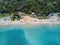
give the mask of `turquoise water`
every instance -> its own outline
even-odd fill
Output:
[[[60,25],[51,26],[47,25],[31,26],[21,26],[15,25],[17,26],[4,26],[0,27],[0,45],[60,45]]]

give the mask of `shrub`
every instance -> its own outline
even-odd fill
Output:
[[[13,17],[10,18],[12,19],[10,20],[15,21],[15,18]]]
[[[60,17],[60,14],[58,14],[58,17]]]

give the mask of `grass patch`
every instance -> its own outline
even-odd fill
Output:
[[[0,18],[2,18],[10,16],[12,14],[1,14],[0,12]]]

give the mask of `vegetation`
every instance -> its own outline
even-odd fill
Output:
[[[60,17],[60,14],[58,14],[58,17]]]
[[[21,18],[21,16],[20,16],[17,18],[18,22]]]
[[[43,17],[45,16],[40,16],[36,18],[41,19],[47,19],[47,16]]]
[[[1,14],[0,12],[0,18],[7,17],[11,15],[12,14]]]
[[[44,17],[43,16],[39,16],[38,19],[44,19]]]
[[[52,13],[55,12],[53,13],[60,12],[60,4],[59,6],[60,2],[59,0],[32,0],[34,1],[30,0],[0,0],[0,14],[1,12],[0,16],[3,17],[1,15],[5,12],[6,13],[10,13],[8,14],[15,13],[17,11],[22,11],[28,14],[32,13],[30,12],[36,12],[34,13],[38,16],[42,14],[43,17],[43,15],[48,16],[48,14]],[[2,12],[3,12],[3,13],[2,14]]]
[[[41,14],[45,14],[45,16],[48,16],[49,13],[58,12],[60,12],[60,9],[59,6],[60,8],[59,4],[59,0],[58,1],[56,0],[52,1],[54,0],[50,1],[52,0],[42,0],[44,1],[35,0],[31,1],[33,0],[29,0],[28,5],[27,5],[23,8],[24,10],[24,12],[29,13],[34,11],[37,15]]]
[[[13,17],[10,18],[12,19],[10,20],[15,21],[15,18]]]
[[[12,21],[16,21],[15,20],[19,21],[21,18],[22,17],[18,15],[13,15],[11,18]],[[17,16],[17,19],[16,17]]]

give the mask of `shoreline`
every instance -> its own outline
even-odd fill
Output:
[[[6,21],[3,21],[2,23],[0,22],[0,26],[4,26],[15,25],[26,25],[30,26],[41,25],[60,25],[60,22],[49,22],[44,20],[44,21],[39,20],[41,21],[37,22],[27,22],[15,21],[8,21],[5,23],[3,23],[4,22]]]
[[[15,24],[20,25],[31,25],[29,26],[38,25],[60,25],[60,21],[58,21],[51,19],[40,19],[42,20],[35,18],[33,18],[29,16],[24,16],[24,18],[19,20],[20,21],[14,20],[16,21],[13,21],[9,20],[11,21],[8,20],[4,21],[3,19],[5,18],[2,19],[2,21],[0,17],[0,26],[9,25],[17,25]]]

